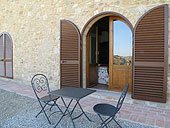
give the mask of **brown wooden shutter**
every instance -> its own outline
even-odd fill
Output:
[[[158,102],[166,102],[167,85],[168,55],[168,5],[162,5],[152,9],[146,13],[140,18],[135,27],[134,32],[134,49],[133,54],[134,52],[133,77],[133,88],[132,97],[136,99],[146,100]]]
[[[61,35],[60,42],[60,77],[60,81],[61,87],[70,86],[80,87],[80,33],[78,29],[72,22],[65,20],[61,20],[61,30],[60,37]]]

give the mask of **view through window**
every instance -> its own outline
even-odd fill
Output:
[[[131,65],[132,63],[132,33],[128,25],[127,26],[124,22],[117,20],[118,21],[113,21],[113,59],[114,57],[113,62],[113,64],[116,65]]]

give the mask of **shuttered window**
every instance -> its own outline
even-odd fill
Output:
[[[133,92],[132,97],[136,99],[140,99],[145,100],[160,102],[166,102],[167,77],[168,53],[168,5],[162,5],[160,6],[152,9],[142,16],[137,23],[134,30],[134,52],[133,77]]]
[[[13,47],[12,40],[9,34],[5,32],[1,34],[0,37],[0,77],[13,78]]]
[[[70,86],[80,87],[80,33],[76,26],[72,23],[69,21],[65,20],[61,20],[61,30],[60,37],[61,35],[60,42],[60,62],[61,60],[60,67],[60,81],[61,87]]]

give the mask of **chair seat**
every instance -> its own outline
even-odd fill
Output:
[[[94,111],[98,114],[105,116],[114,116],[116,114],[117,110],[118,109],[114,106],[109,104],[96,104],[93,108]]]
[[[59,98],[58,96],[51,95],[47,95],[40,98],[40,100],[44,102],[54,101],[55,100]]]

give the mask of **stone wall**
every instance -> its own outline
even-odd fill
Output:
[[[90,18],[99,13],[107,11],[112,11],[117,12],[125,16],[132,24],[134,26],[138,19],[147,11],[153,7],[163,4],[170,4],[170,0],[31,0],[1,0],[0,9],[0,32],[8,32],[11,36],[13,40],[14,56],[14,80],[21,81],[26,84],[29,84],[32,76],[37,73],[42,73],[46,74],[50,81],[50,85],[53,89],[60,88],[57,84],[60,76],[59,73],[59,45],[60,39],[60,19],[66,19],[71,21],[76,24],[80,31],[82,30],[84,26]],[[170,85],[169,83],[170,79],[168,76],[168,91],[170,94]],[[170,46],[170,35],[169,37],[169,48]],[[169,56],[169,65],[170,63],[170,54]],[[170,29],[170,23],[169,24],[169,31]],[[170,74],[170,68],[169,70],[169,76]],[[168,20],[170,21],[170,16]]]

